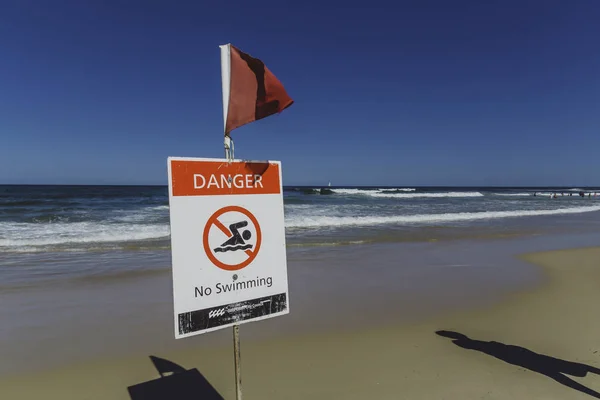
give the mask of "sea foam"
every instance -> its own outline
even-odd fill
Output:
[[[428,224],[444,222],[472,221],[490,219],[508,218],[534,216],[573,214],[600,211],[600,206],[584,206],[579,207],[552,209],[497,211],[472,212],[429,214],[409,215],[377,216],[369,216],[353,217],[347,216],[339,217],[333,216],[329,217],[325,216],[301,216],[288,218],[285,224],[287,228],[331,227],[358,226],[362,226],[392,224]]]
[[[409,199],[416,198],[450,198],[481,197],[484,195],[479,192],[415,192],[415,189],[409,188],[403,189],[376,189],[372,190],[362,189],[336,189],[332,190],[335,194],[355,196],[359,195],[383,198],[405,198]]]
[[[0,251],[23,247],[54,246],[68,244],[102,243],[134,241],[153,239],[168,238],[170,234],[169,224],[153,224],[141,225],[112,223],[98,223],[90,222],[39,224],[33,223],[25,223],[3,222],[0,226],[0,232],[4,232],[0,236]]]

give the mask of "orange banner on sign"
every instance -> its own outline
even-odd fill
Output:
[[[187,160],[170,160],[171,170],[172,196],[228,195],[245,194],[281,194],[280,172],[278,163],[260,162],[239,162]]]

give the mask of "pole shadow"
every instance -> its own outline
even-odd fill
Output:
[[[188,370],[177,364],[171,361],[153,356],[149,357],[160,375],[160,378],[127,387],[131,400],[195,400],[199,399],[206,400],[225,400],[196,368]]]
[[[450,338],[455,345],[465,349],[479,351],[503,361],[544,375],[563,385],[591,396],[600,399],[600,393],[593,390],[577,382],[566,376],[569,375],[579,377],[585,377],[588,372],[600,375],[600,369],[595,367],[580,363],[572,362],[537,353],[523,347],[512,345],[508,345],[494,341],[489,342],[471,339],[463,334],[451,331],[440,330],[435,333],[440,336]]]

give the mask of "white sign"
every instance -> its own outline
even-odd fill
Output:
[[[180,158],[169,157],[168,162],[170,215],[175,326],[175,338],[181,338],[208,332],[238,324],[289,314],[289,307],[281,167],[280,162],[270,161],[261,162],[229,161],[224,159]]]

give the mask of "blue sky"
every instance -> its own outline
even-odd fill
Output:
[[[0,183],[115,184],[167,184],[166,160],[168,156],[221,157],[223,129],[219,45],[229,42],[263,61],[283,83],[295,104],[284,112],[232,131],[238,158],[282,160],[284,184],[383,185],[600,185],[597,153],[600,147],[600,0],[399,1],[295,1],[66,1],[4,0],[0,5]]]

